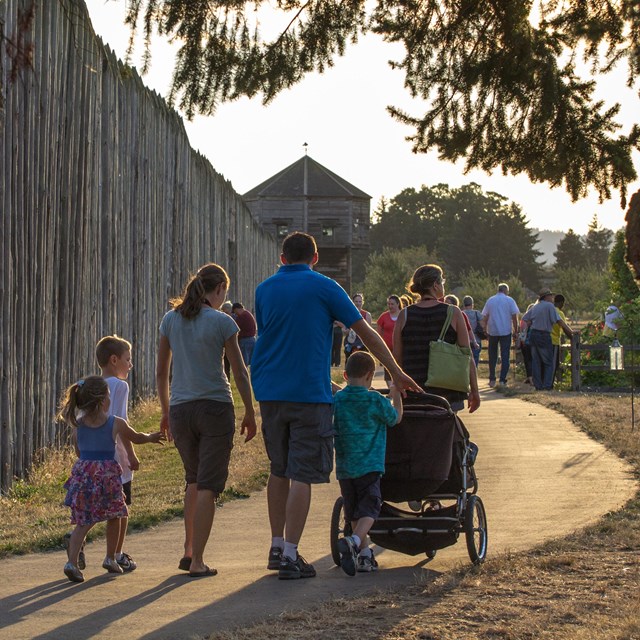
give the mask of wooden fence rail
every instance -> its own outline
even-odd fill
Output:
[[[572,390],[576,391],[580,391],[582,386],[582,371],[610,371],[609,352],[611,344],[601,343],[597,344],[581,343],[579,334],[573,334],[570,345],[567,347],[570,353],[571,385]],[[589,363],[587,364],[583,363],[583,354],[586,352],[603,352],[603,361],[597,364]],[[635,372],[640,371],[640,364],[636,364],[627,357],[625,357],[624,371],[629,372]],[[633,353],[640,351],[640,345],[624,345],[624,354]]]
[[[135,71],[123,65],[94,33],[83,0],[3,0],[0,4],[0,278],[0,490],[7,490],[15,477],[24,477],[38,450],[61,442],[67,435],[52,420],[61,389],[84,374],[95,372],[94,345],[102,335],[116,333],[134,342],[133,397],[153,393],[158,326],[169,298],[178,294],[189,273],[208,260],[220,263],[230,272],[232,299],[252,303],[256,283],[274,272],[278,254],[276,240],[261,229],[229,182],[215,172],[207,160],[191,148],[181,119],[158,95],[146,88]],[[22,71],[12,82],[11,43],[21,38],[33,47],[31,68]],[[20,17],[33,5],[36,13],[20,34]]]

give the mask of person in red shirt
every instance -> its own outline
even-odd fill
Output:
[[[387,304],[388,310],[381,314],[377,321],[377,330],[391,351],[393,347],[393,332],[399,313],[403,306],[399,296],[392,294],[387,299]],[[384,377],[385,381],[389,382],[391,378],[385,368]]]
[[[253,352],[255,346],[257,329],[254,316],[239,302],[235,302],[232,306],[232,311],[235,320],[240,330],[238,336],[238,340],[243,359],[246,366],[250,366]]]

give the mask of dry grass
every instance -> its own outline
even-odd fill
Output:
[[[356,640],[372,638],[379,640],[640,640],[640,494],[623,509],[606,516],[594,526],[526,553],[508,554],[493,558],[480,567],[464,566],[421,585],[408,587],[399,592],[375,593],[365,597],[337,600],[306,611],[287,613],[254,626],[210,635],[208,640],[319,640],[329,637],[335,640]],[[629,396],[558,393],[531,394],[523,384],[508,393],[550,407],[563,413],[612,450],[631,462],[640,478],[640,431],[631,432]],[[598,499],[577,493],[576,499]]]

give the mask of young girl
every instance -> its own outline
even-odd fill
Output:
[[[121,484],[121,468],[115,459],[115,442],[117,436],[136,444],[157,443],[166,438],[161,432],[149,434],[139,433],[130,427],[124,419],[107,415],[110,403],[109,387],[105,379],[99,376],[89,376],[71,385],[64,394],[58,418],[75,428],[74,441],[78,458],[73,467],[71,475],[64,486],[67,491],[64,503],[71,508],[71,523],[76,525],[70,537],[68,548],[68,561],[64,567],[64,572],[71,582],[84,582],[84,577],[78,566],[78,557],[88,531],[98,522],[107,520],[107,553],[102,565],[109,573],[124,573],[115,557],[119,531],[119,519],[128,515]]]

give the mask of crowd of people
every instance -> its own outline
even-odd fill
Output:
[[[518,339],[530,350],[532,383],[539,389],[550,388],[554,365],[552,331],[571,332],[547,289],[519,321],[519,310],[504,282],[479,313],[471,296],[465,296],[461,307],[456,296],[445,294],[445,276],[439,265],[427,264],[416,269],[404,295],[391,294],[375,325],[361,292],[350,297],[335,281],[314,271],[318,253],[314,238],[298,231],[284,238],[279,271],[256,287],[254,316],[242,303],[226,301],[230,280],[223,267],[212,263],[200,268],[162,319],[157,357],[157,389],[162,415],[158,433],[140,434],[127,424],[128,377],[132,364],[130,342],[111,335],[98,342],[97,359],[103,376],[87,376],[69,387],[62,402],[60,418],[72,426],[78,457],[66,486],[73,530],[68,539],[65,573],[71,582],[83,581],[85,535],[96,522],[107,521],[107,553],[102,567],[113,574],[136,569],[136,562],[123,550],[131,492],[132,473],[140,466],[132,444],[174,442],[184,466],[184,553],[177,566],[194,578],[216,575],[204,558],[215,515],[216,501],[225,488],[237,423],[229,379],[232,373],[245,410],[239,428],[247,443],[258,431],[252,396],[259,402],[262,434],[270,465],[267,498],[271,539],[265,567],[284,580],[314,577],[316,569],[298,552],[311,502],[311,485],[329,482],[335,454],[337,475],[353,534],[340,539],[341,566],[348,575],[377,570],[377,562],[367,543],[367,532],[381,511],[380,478],[384,471],[386,431],[402,419],[402,398],[408,392],[431,392],[446,398],[454,411],[476,411],[481,404],[476,370],[483,341],[488,341],[490,387],[495,386],[498,349],[502,355],[498,383],[506,384],[512,340]],[[471,350],[468,392],[427,386],[431,343],[442,335],[443,341]],[[376,364],[374,358],[382,364],[389,391],[388,397],[370,389]],[[340,365],[342,350],[345,357],[345,387],[332,383],[330,367]]]

